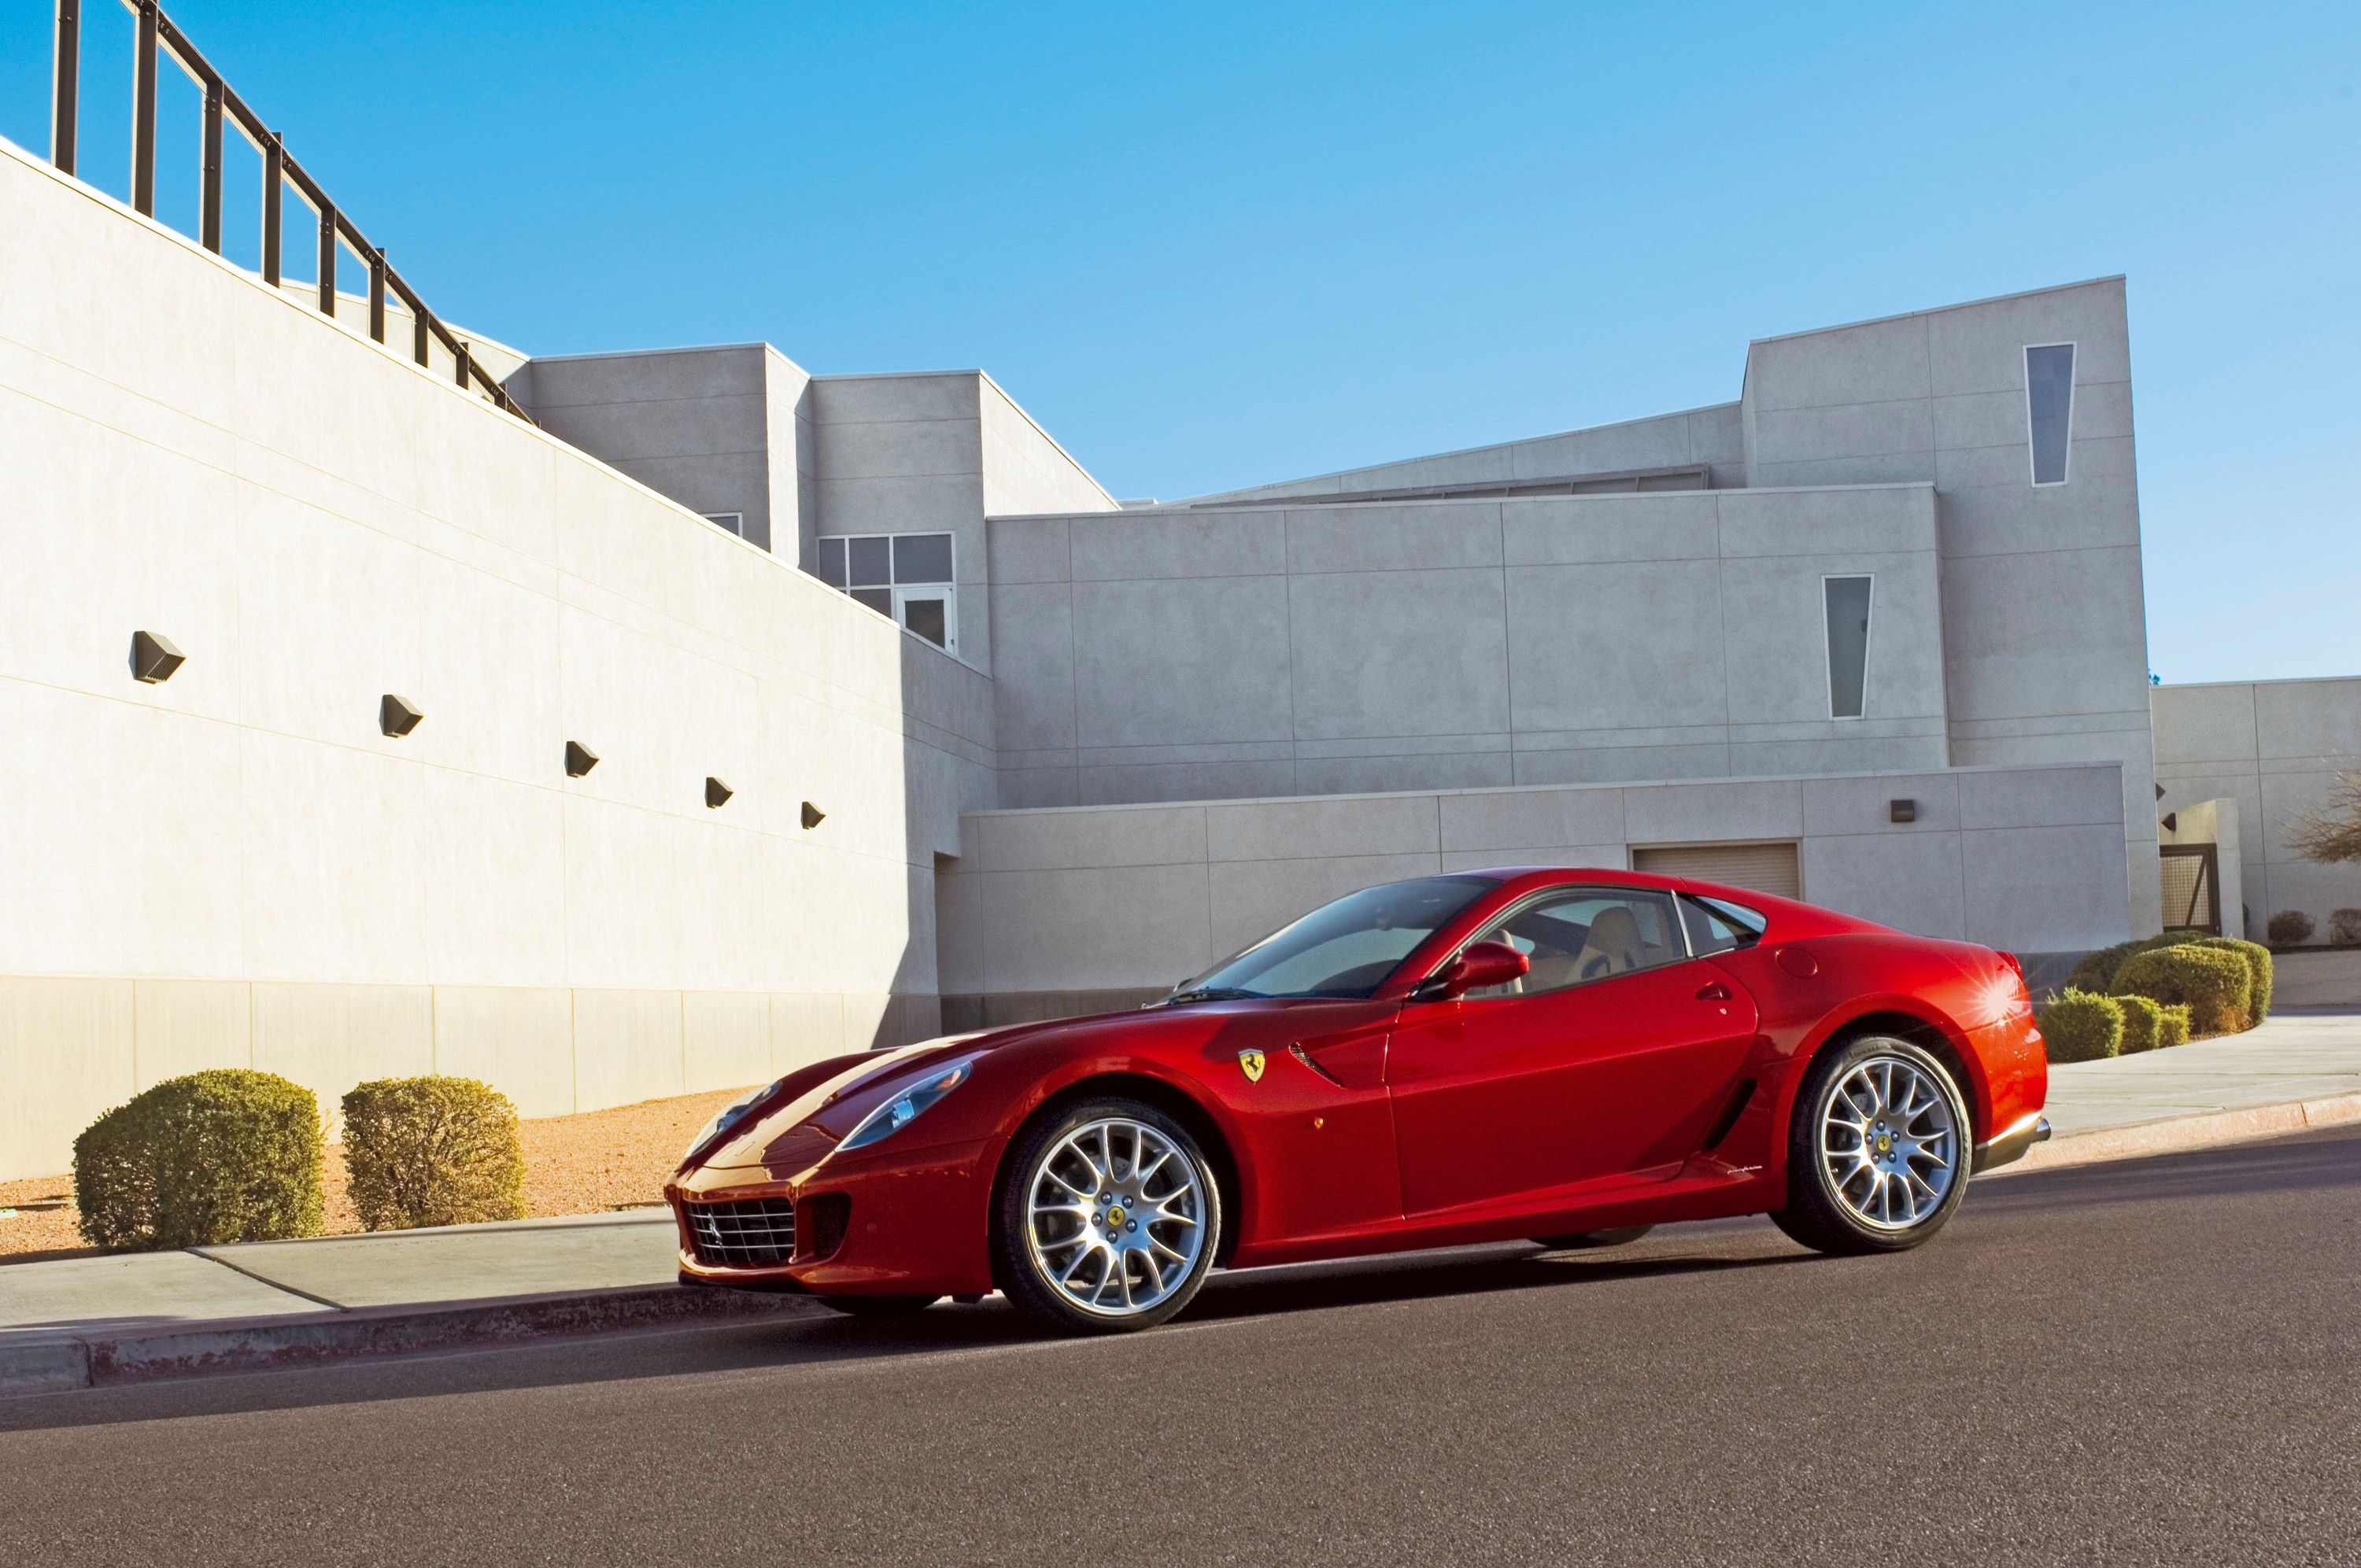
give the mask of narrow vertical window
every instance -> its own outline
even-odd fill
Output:
[[[1824,577],[1828,663],[1831,717],[1839,718],[1858,718],[1863,715],[1872,581],[1871,576]]]
[[[2028,346],[2025,349],[2028,418],[2033,482],[2036,486],[2062,484],[2067,482],[2070,440],[2075,345],[2070,344]]]

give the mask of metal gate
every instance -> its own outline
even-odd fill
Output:
[[[2164,929],[2168,931],[2196,930],[2217,936],[2221,934],[2216,850],[2213,844],[2159,845]]]

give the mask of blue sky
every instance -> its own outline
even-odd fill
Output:
[[[519,4],[325,5],[176,0],[168,7],[441,313],[533,352],[766,339],[815,372],[984,367],[1116,495],[1172,497],[1733,399],[1749,338],[2122,271],[2130,288],[2152,663],[2168,681],[2361,674],[2361,5],[1752,5],[972,6]],[[85,176],[120,193],[128,24],[110,0],[87,0]],[[0,0],[0,135],[45,150],[49,0]],[[160,216],[193,213],[194,93],[176,88],[164,119],[188,155],[166,163]]]

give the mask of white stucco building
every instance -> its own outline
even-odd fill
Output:
[[[16,149],[0,143],[0,1176],[62,1170],[72,1134],[141,1086],[204,1065],[269,1068],[335,1096],[361,1078],[439,1069],[489,1078],[537,1116],[759,1080],[818,1053],[1144,997],[1334,893],[1442,867],[1543,861],[1702,868],[1923,931],[2014,947],[2041,968],[2160,923],[2159,816],[2236,824],[2213,874],[2244,879],[2220,916],[2361,904],[2361,878],[2290,860],[2283,822],[2361,750],[2361,681],[2150,690],[2147,674],[2128,337],[2120,279],[1733,345],[1731,402],[1181,502],[1120,506],[984,373],[813,377],[767,345],[527,359],[506,381],[531,422]],[[184,660],[156,681],[142,636]],[[397,733],[388,697],[424,717]]]

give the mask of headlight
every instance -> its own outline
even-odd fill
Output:
[[[971,1074],[973,1058],[969,1057],[938,1069],[871,1112],[838,1146],[840,1149],[855,1149],[875,1143],[898,1131],[964,1081]]]
[[[753,1106],[779,1086],[776,1081],[750,1091],[726,1106],[703,1126],[692,1141],[683,1157],[684,1162],[714,1138],[741,1122]]]

